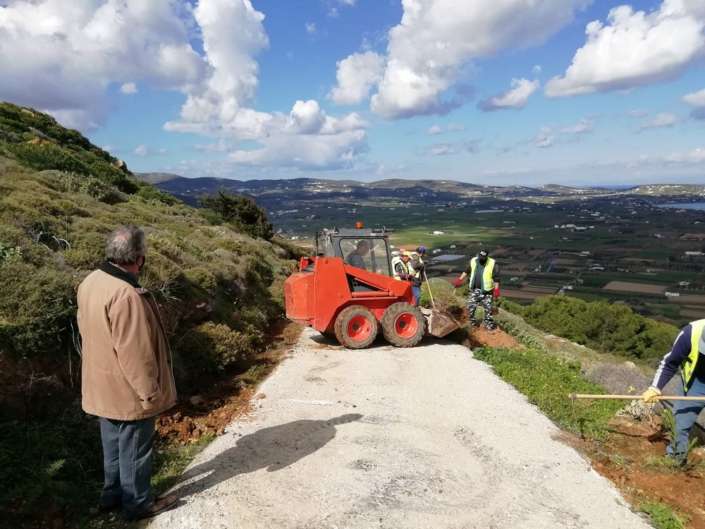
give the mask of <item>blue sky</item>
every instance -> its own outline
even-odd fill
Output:
[[[46,110],[124,160],[135,171],[169,171],[191,177],[262,178],[314,177],[369,180],[395,177],[456,179],[480,183],[537,185],[548,183],[579,184],[705,181],[705,7],[702,0],[661,0],[621,2],[602,0],[472,0],[197,0],[82,0],[69,10],[62,0],[0,1],[0,99]]]

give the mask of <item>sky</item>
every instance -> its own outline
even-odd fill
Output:
[[[0,0],[0,99],[46,111],[127,163],[134,172],[171,172],[188,177],[212,176],[238,179],[315,178],[378,180],[387,178],[452,179],[483,184],[529,185],[558,184],[705,183],[705,0],[358,0]]]

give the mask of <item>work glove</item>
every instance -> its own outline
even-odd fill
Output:
[[[463,282],[463,280],[459,277],[452,281],[453,286],[456,288],[458,288],[462,286]]]
[[[656,398],[662,395],[661,391],[655,387],[649,387],[641,396],[641,398],[645,404],[651,404],[657,402]]]

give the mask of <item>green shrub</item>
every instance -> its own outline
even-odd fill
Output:
[[[199,325],[188,332],[177,345],[175,351],[178,355],[180,362],[185,369],[207,374],[212,374],[238,365],[242,365],[250,361],[261,346],[263,334],[256,331],[248,333],[233,330],[227,324],[218,324],[210,321]]]
[[[202,206],[208,210],[215,213],[222,221],[230,224],[254,237],[258,237],[267,240],[271,240],[273,236],[273,228],[267,219],[266,214],[252,199],[246,197],[226,193],[222,191],[215,197],[207,197],[201,200]],[[210,218],[213,219],[212,213],[210,213]]]
[[[540,351],[532,349],[521,350],[481,348],[473,351],[475,358],[492,365],[498,376],[513,385],[546,415],[562,427],[573,432],[590,437],[602,437],[606,432],[607,423],[622,406],[618,401],[598,400],[588,404],[581,402],[573,402],[567,397],[571,393],[604,393],[604,388],[586,380],[581,374],[579,364],[558,359]]]
[[[685,529],[687,520],[682,518],[675,513],[672,508],[665,504],[658,502],[648,502],[640,505],[640,511],[641,511],[649,515],[653,524],[656,529]]]
[[[38,514],[34,510],[42,504],[40,517],[52,508],[65,511],[69,519],[95,505],[100,490],[102,478],[102,462],[98,426],[95,419],[90,419],[78,409],[70,407],[60,416],[45,420],[5,421],[0,424],[0,481],[3,485],[0,489],[0,517],[11,527],[31,527],[29,520]]]
[[[645,359],[654,359],[659,358],[668,351],[678,331],[674,326],[646,318],[636,313],[624,304],[601,301],[589,302],[566,296],[552,296],[538,299],[521,311],[527,322],[543,330],[601,351]]]
[[[68,273],[48,267],[37,268],[20,262],[7,262],[0,267],[0,290],[3,294],[0,298],[0,351],[6,351],[17,357],[36,357],[40,355],[51,355],[64,354],[64,344],[70,340],[70,325],[76,311],[75,296],[72,277]]]

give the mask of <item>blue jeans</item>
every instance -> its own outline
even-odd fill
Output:
[[[676,437],[667,449],[667,453],[677,458],[686,458],[687,454],[690,432],[700,412],[705,406],[705,401],[674,401],[673,411],[676,427]],[[693,380],[686,394],[681,385],[679,395],[694,396],[705,396],[705,380],[696,377]]]
[[[122,506],[125,516],[129,519],[133,519],[151,505],[153,501],[150,484],[152,469],[153,443],[155,428],[155,418],[132,421],[122,421],[100,418],[100,425],[104,464],[104,485],[100,502],[103,507]]]
[[[415,306],[419,306],[421,294],[421,286],[418,286],[412,285],[412,292],[415,299]]]

